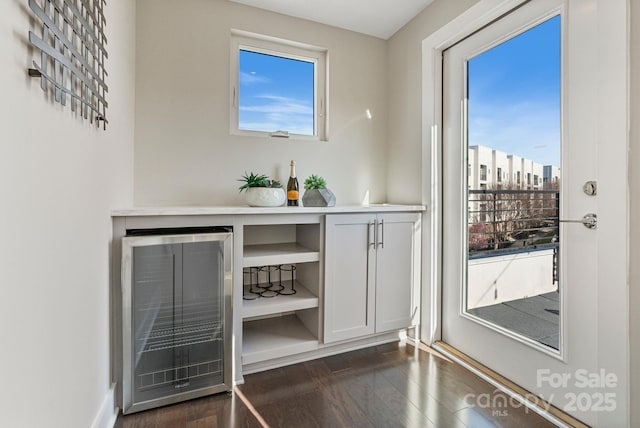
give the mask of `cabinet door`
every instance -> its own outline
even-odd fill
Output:
[[[326,215],[324,314],[324,342],[328,343],[368,335],[374,333],[375,323],[374,319],[375,301],[375,244],[374,239],[375,215]]]
[[[376,246],[377,250],[376,295],[376,333],[405,328],[412,325],[412,319],[417,308],[417,299],[413,295],[417,292],[416,287],[419,283],[420,265],[419,255],[420,231],[420,215],[416,213],[395,213],[391,214],[378,214],[377,226],[378,230]]]

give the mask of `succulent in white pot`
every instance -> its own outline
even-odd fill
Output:
[[[302,199],[303,205],[309,207],[320,207],[335,206],[336,200],[335,195],[327,187],[326,181],[323,177],[313,174],[307,178],[304,183],[305,192]]]
[[[271,180],[265,175],[252,173],[248,174],[245,172],[241,179],[237,180],[245,183],[238,188],[240,192],[245,191],[245,199],[248,205],[255,207],[275,207],[282,206],[286,200],[286,194],[281,184],[278,180]]]

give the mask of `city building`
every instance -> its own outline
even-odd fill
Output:
[[[469,146],[468,161],[468,183],[469,189],[481,190],[488,189],[494,190],[507,188],[511,189],[536,190],[546,188],[547,184],[558,183],[560,175],[559,167],[552,165],[543,165],[532,160],[514,154],[510,154],[481,145]]]

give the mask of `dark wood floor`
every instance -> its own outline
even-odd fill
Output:
[[[184,428],[263,427],[394,427],[552,427],[553,425],[522,406],[509,404],[508,397],[465,369],[431,352],[417,349],[408,344],[393,343],[245,376],[245,383],[237,388],[241,393],[217,395],[118,418],[115,428],[148,428],[159,427]]]

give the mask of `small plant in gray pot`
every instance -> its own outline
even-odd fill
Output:
[[[239,181],[244,183],[239,188],[240,193],[245,191],[245,199],[248,205],[255,207],[275,207],[283,205],[286,200],[286,194],[281,184],[278,180],[271,180],[268,176],[261,174],[255,174],[252,172],[249,174],[245,173]]]
[[[325,179],[322,177],[314,174],[306,178],[304,185],[305,191],[302,199],[303,205],[309,207],[320,207],[335,206],[336,200],[335,195],[327,187]]]

